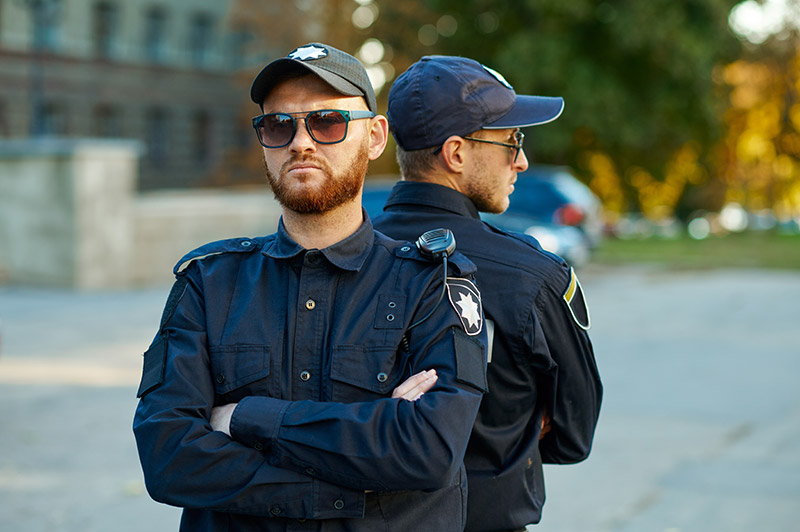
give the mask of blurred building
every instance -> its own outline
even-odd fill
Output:
[[[120,138],[140,140],[145,149],[140,168],[139,189],[182,187],[209,183],[229,150],[250,146],[252,134],[244,109],[254,112],[244,85],[235,83],[236,72],[247,67],[248,32],[235,26],[229,17],[229,0],[0,0],[0,139],[42,136]]]

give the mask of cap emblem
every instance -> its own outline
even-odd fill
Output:
[[[506,80],[502,74],[491,68],[484,65],[481,65],[484,69],[496,79],[503,85],[507,88],[513,90],[512,85]]]
[[[328,52],[325,48],[313,45],[307,45],[298,48],[288,54],[288,57],[294,59],[303,61],[317,59],[327,56]]]

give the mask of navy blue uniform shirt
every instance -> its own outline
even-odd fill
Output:
[[[155,500],[184,508],[181,531],[288,531],[463,530],[466,513],[466,478],[462,459],[485,385],[485,338],[479,302],[467,312],[450,303],[456,287],[436,306],[443,291],[443,267],[422,257],[412,244],[394,241],[373,230],[368,218],[354,235],[324,250],[305,250],[290,238],[281,224],[275,235],[252,239],[234,239],[209,244],[185,256],[176,268],[178,278],[169,297],[158,334],[146,354],[133,427],[148,490]],[[436,369],[439,377],[435,387],[415,402],[391,398],[392,390],[409,376],[424,369]],[[231,423],[231,438],[210,428],[211,407],[238,401]],[[448,264],[451,276],[470,277],[475,265],[456,253]],[[429,318],[408,332],[409,326],[436,308]]]
[[[577,279],[569,266],[557,256],[542,250],[533,238],[505,233],[481,221],[475,203],[458,191],[436,184],[402,181],[395,185],[380,216],[373,221],[377,229],[394,238],[405,238],[436,227],[450,228],[454,233],[458,249],[479,267],[476,277],[482,297],[487,323],[493,323],[488,370],[489,391],[484,397],[465,458],[469,481],[468,532],[517,529],[539,521],[545,497],[541,463],[573,463],[583,460],[589,453],[600,409],[602,389],[588,332],[588,315]],[[551,417],[551,431],[539,442],[543,406]]]

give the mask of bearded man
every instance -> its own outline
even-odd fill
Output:
[[[388,137],[387,118],[376,114],[375,96],[363,66],[352,56],[327,45],[312,42],[267,65],[252,83],[251,97],[263,111],[252,121],[263,150],[267,178],[283,210],[277,233],[265,237],[231,239],[209,244],[187,254],[175,267],[176,279],[154,340],[146,352],[134,429],[147,488],[154,500],[183,508],[181,531],[340,531],[409,530],[463,531],[466,521],[466,476],[463,457],[486,382],[486,340],[479,294],[470,281],[475,265],[457,253],[435,262],[410,243],[392,240],[374,230],[360,203],[368,162],[383,153]]]

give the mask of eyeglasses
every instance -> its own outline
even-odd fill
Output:
[[[341,142],[346,138],[349,120],[353,120],[369,118],[376,116],[374,112],[359,110],[333,110],[326,109],[308,112],[288,113],[271,113],[258,116],[252,119],[253,126],[261,145],[267,148],[280,148],[288,145],[292,142],[297,130],[297,122],[300,118],[305,121],[306,128],[312,139],[319,144],[333,144]]]
[[[514,157],[512,162],[516,162],[520,151],[522,149],[524,138],[524,134],[520,131],[515,131],[514,136],[515,144],[506,143],[465,136],[461,138],[468,140],[484,143],[497,145],[507,147],[515,150]]]

